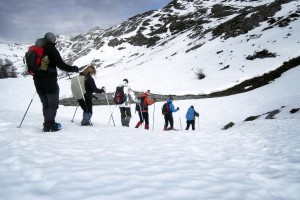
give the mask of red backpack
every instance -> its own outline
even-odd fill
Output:
[[[167,115],[171,113],[170,107],[169,103],[164,103],[162,109],[162,113],[163,115]]]
[[[39,74],[40,73],[42,60],[47,63],[42,63],[45,65],[41,68],[44,70],[47,69],[49,61],[49,59],[47,62],[48,57],[42,57],[44,56],[44,52],[43,48],[46,44],[47,43],[45,39],[42,38],[37,40],[35,45],[29,47],[29,48],[25,55],[26,62],[27,68],[28,73],[33,76],[38,76]]]

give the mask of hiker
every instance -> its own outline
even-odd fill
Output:
[[[147,90],[147,91],[141,94],[140,99],[141,97],[141,102],[136,104],[136,112],[137,110],[139,115],[140,121],[136,124],[135,128],[139,128],[140,124],[141,126],[144,120],[145,121],[145,125],[144,128],[148,130],[149,130],[149,119],[148,106],[153,104],[154,102],[155,104],[156,99],[150,100],[149,97],[151,95],[150,90]]]
[[[114,99],[115,103],[119,106],[121,117],[121,122],[122,126],[130,127],[129,126],[130,120],[132,116],[131,113],[130,100],[134,101],[136,104],[138,101],[133,91],[129,85],[128,84],[128,79],[123,79],[122,83],[117,87],[117,90],[115,94],[114,95]],[[119,97],[124,100],[120,103],[120,104],[116,102],[115,98],[121,96]],[[122,93],[121,95],[119,94],[118,93],[118,88],[121,88],[120,93]]]
[[[81,123],[82,126],[90,126],[92,125],[91,121],[92,113],[93,115],[92,107],[92,103],[93,93],[99,93],[97,94],[106,93],[106,89],[104,85],[100,90],[96,85],[95,82],[92,76],[96,76],[96,69],[92,66],[87,66],[79,75],[79,77],[74,77],[72,80],[72,84],[71,84],[73,96],[76,96],[74,92],[81,94],[79,98],[77,98],[77,100],[79,104],[83,111],[83,117]]]
[[[192,130],[195,130],[195,118],[196,116],[199,117],[199,113],[196,112],[194,108],[194,106],[190,106],[190,107],[187,112],[186,115],[187,122],[186,120],[187,125],[185,130],[188,130],[190,126],[191,124],[192,126]]]
[[[77,66],[71,66],[65,63],[62,59],[58,51],[55,46],[56,44],[56,37],[53,33],[49,32],[45,34],[44,39],[46,40],[46,44],[44,48],[44,55],[47,55],[49,59],[48,69],[42,74],[33,77],[35,87],[41,101],[43,109],[43,114],[44,118],[43,129],[44,132],[53,132],[61,130],[61,124],[54,121],[56,116],[59,103],[59,88],[57,76],[58,76],[57,67],[64,71],[71,72],[78,72],[79,70]]]
[[[165,104],[164,103],[163,110],[164,118],[165,120],[164,131],[169,130],[174,130],[173,124],[174,126],[173,114],[171,113],[176,112],[180,109],[179,108],[178,106],[175,110],[175,108],[172,102],[173,102],[173,96],[171,95],[170,94],[169,98]],[[168,125],[170,122],[170,126],[168,129]]]

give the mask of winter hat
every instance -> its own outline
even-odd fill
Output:
[[[128,79],[125,78],[124,80],[123,78],[123,82],[126,82],[128,85]]]
[[[146,93],[144,94],[151,95],[150,90],[148,90],[144,92]]]
[[[191,107],[192,108],[194,108],[193,104]]]
[[[55,34],[51,33],[53,32],[49,32],[45,34],[44,37],[48,42],[50,42],[55,43],[56,42],[56,38]]]

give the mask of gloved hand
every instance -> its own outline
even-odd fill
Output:
[[[72,66],[72,72],[74,72],[78,73],[79,72],[79,68],[76,66]]]
[[[177,107],[177,110],[179,110],[179,107]]]
[[[104,85],[101,89],[105,92],[104,93],[106,92],[106,87]]]

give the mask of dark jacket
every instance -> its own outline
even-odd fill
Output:
[[[97,87],[94,80],[91,75],[86,75],[88,76],[84,76],[86,77],[85,84],[86,95],[90,96],[94,93],[98,93],[100,94],[104,92],[104,90],[102,89],[97,88]],[[83,75],[81,72],[80,75]]]
[[[40,74],[39,76],[33,78],[37,79],[56,80],[57,82],[57,69],[56,67],[60,68],[62,70],[69,72],[74,72],[76,67],[71,66],[65,63],[62,59],[59,52],[58,51],[55,46],[55,43],[49,42],[48,43],[44,48],[44,55],[47,55],[49,59],[49,61],[48,70],[45,72]]]

